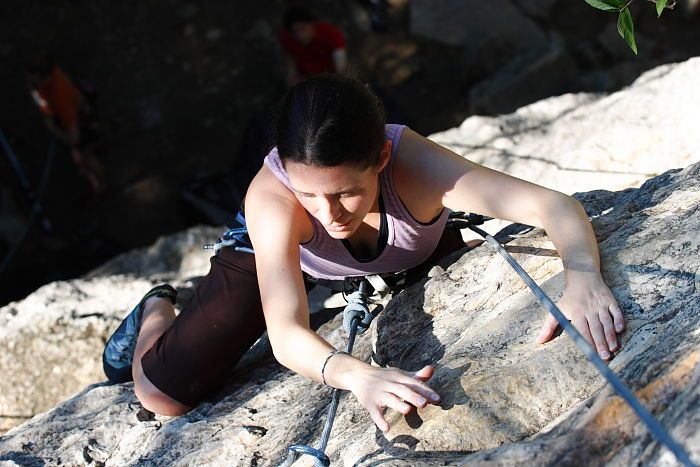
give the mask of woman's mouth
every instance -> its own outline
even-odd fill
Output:
[[[325,227],[328,229],[326,230],[335,231],[343,231],[348,230],[349,225],[350,227],[350,223],[349,221],[345,223],[333,223],[332,225]]]

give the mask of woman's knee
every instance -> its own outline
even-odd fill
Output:
[[[150,411],[161,415],[170,416],[177,416],[182,415],[190,411],[192,407],[187,406],[177,401],[161,391],[150,382],[145,376],[134,381],[134,388],[136,396],[143,406]]]

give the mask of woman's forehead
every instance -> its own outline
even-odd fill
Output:
[[[309,193],[315,193],[322,192],[325,194],[332,194],[353,191],[363,186],[372,180],[373,176],[372,171],[368,169],[360,169],[354,166],[345,164],[331,167],[323,167],[313,166],[295,162],[286,162],[285,167],[294,191]]]

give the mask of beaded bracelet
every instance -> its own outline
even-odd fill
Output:
[[[324,362],[322,367],[321,372],[323,383],[324,385],[328,386],[328,385],[325,379],[325,369],[328,362],[331,358],[332,357],[337,354],[344,354],[349,355],[348,352],[341,350],[334,350],[327,356]]]

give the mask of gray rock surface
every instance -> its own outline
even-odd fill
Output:
[[[444,0],[437,2],[426,0],[413,0],[411,4],[411,32],[415,35],[425,37],[446,44],[463,47],[464,53],[463,67],[474,67],[480,70],[493,70],[521,52],[546,49],[547,38],[545,33],[508,0],[492,0],[485,2],[474,0]]]
[[[473,116],[467,119],[460,126],[431,136],[433,140],[476,162],[569,194],[598,188],[619,189],[639,185],[648,178],[675,167],[684,167],[700,159],[700,138],[695,138],[697,113],[700,106],[700,88],[694,85],[700,75],[700,58],[694,58],[680,64],[664,65],[643,74],[630,87],[610,95],[568,94],[543,100],[519,109],[512,114],[496,117]]]
[[[456,129],[433,136],[470,158],[545,184],[566,192],[587,191],[578,195],[591,217],[601,248],[604,273],[629,322],[622,348],[611,365],[700,463],[700,236],[700,164],[658,176],[638,188],[615,193],[592,188],[620,189],[674,166],[685,166],[700,159],[694,125],[698,95],[694,85],[700,61],[696,59],[648,72],[633,87],[610,96],[570,95],[549,99],[496,119],[473,117]],[[443,396],[442,404],[405,418],[389,413],[394,427],[386,436],[378,431],[352,395],[344,395],[328,451],[337,465],[602,465],[674,465],[669,453],[659,446],[563,335],[543,347],[532,341],[546,313],[499,256],[482,246],[433,269],[426,279],[396,296],[368,335],[359,338],[355,352],[362,358],[411,370],[432,362],[438,369],[431,383]],[[81,279],[51,284],[22,301],[0,309],[0,413],[8,428],[24,418],[35,417],[0,438],[0,466],[33,465],[276,465],[288,444],[318,442],[331,391],[282,369],[272,357],[264,339],[242,361],[225,390],[184,417],[155,417],[137,404],[131,384],[105,386],[99,360],[105,337],[152,284],[169,280],[181,289],[181,302],[208,267],[208,255],[199,248],[219,235],[218,228],[197,228],[160,241],[153,247],[121,256]],[[514,236],[508,248],[546,291],[556,298],[564,287],[560,263],[541,230]],[[345,345],[338,316],[318,331],[336,347]],[[312,465],[306,458],[297,465]]]
[[[157,283],[172,282],[181,288],[180,301],[186,300],[193,286],[193,280],[207,273],[210,254],[202,251],[202,244],[215,240],[222,229],[207,227],[197,227],[159,240],[151,247],[127,253],[109,262],[80,279],[51,283],[41,288],[24,300],[10,304],[0,310],[0,366],[2,373],[0,380],[0,433],[36,414],[50,409],[58,402],[80,391],[87,385],[104,379],[99,358],[109,333],[127,312],[131,310],[145,292]]]
[[[501,257],[483,245],[469,252],[459,252],[441,267],[435,267],[425,279],[396,296],[373,326],[372,334],[359,337],[356,354],[367,360],[374,352],[376,364],[415,369],[432,362],[438,369],[430,384],[443,395],[442,403],[406,417],[389,412],[392,430],[382,435],[352,395],[343,396],[328,452],[336,465],[620,465],[674,465],[671,455],[657,444],[564,335],[545,345],[534,344],[534,336],[546,314]],[[331,391],[279,367],[268,352],[252,352],[237,370],[226,390],[183,417],[157,417],[142,409],[133,395],[132,384],[114,385],[97,384],[7,433],[0,441],[0,465],[221,465],[274,465],[282,459],[285,447],[293,443],[315,443],[322,428]],[[629,328],[622,337],[623,346],[610,365],[700,462],[700,295],[695,285],[695,272],[700,266],[700,163],[653,178],[640,188],[618,192],[596,191],[578,195],[591,217],[601,248],[604,275],[624,311]],[[549,241],[538,229],[517,236],[507,247],[545,290],[555,298],[563,291],[563,271]],[[335,346],[345,345],[339,316],[318,331]],[[312,465],[307,458],[295,465]]]
[[[577,79],[578,70],[576,64],[562,43],[558,41],[552,41],[545,50],[538,50],[522,53],[499,69],[495,74],[476,84],[470,90],[470,109],[473,114],[500,114],[512,112],[522,106],[549,96],[561,94],[572,87],[572,83]]]

